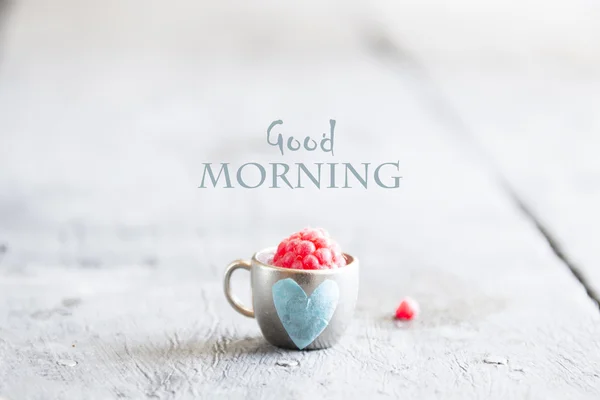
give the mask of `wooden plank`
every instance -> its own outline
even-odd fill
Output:
[[[582,282],[591,297],[600,302],[600,270],[596,266],[600,260],[600,252],[596,245],[600,223],[599,199],[600,160],[596,155],[600,140],[600,122],[596,111],[600,102],[600,27],[597,23],[600,11],[597,6],[585,1],[557,1],[540,8],[536,2],[519,3],[519,16],[513,13],[514,3],[480,4],[460,3],[470,9],[468,14],[459,5],[449,9],[428,7],[423,3],[411,13],[394,13],[395,4],[383,2],[377,6],[381,21],[380,28],[374,32],[392,47],[392,54],[379,54],[379,58],[394,66],[399,59],[421,77],[429,90],[423,97],[438,110],[449,129],[481,158],[482,163],[488,166],[525,207],[525,211],[564,262]],[[478,15],[478,25],[464,17]],[[444,35],[425,35],[432,31],[443,31]],[[427,13],[428,18],[416,18],[415,14]]]
[[[448,97],[457,108],[473,138],[482,147],[494,169],[506,179],[529,213],[566,263],[580,278],[596,302],[600,299],[600,273],[596,266],[600,260],[600,252],[596,245],[596,239],[600,233],[600,212],[597,206],[600,202],[600,187],[597,182],[600,175],[600,159],[595,155],[600,143],[600,121],[595,110],[600,102],[600,81],[598,76],[580,75],[574,70],[564,76],[553,73],[526,75],[514,73],[500,77],[485,75],[456,78],[441,73],[437,77]]]
[[[40,66],[26,61],[15,33],[5,65],[12,79],[0,78],[0,109],[8,110],[0,122],[6,145],[0,148],[1,236],[6,248],[0,272],[0,394],[7,398],[338,398],[342,397],[475,398],[599,397],[600,317],[586,294],[484,167],[452,135],[421,96],[422,84],[407,70],[394,71],[381,67],[350,47],[337,53],[311,54],[311,63],[302,62],[306,54],[285,53],[285,57],[234,59],[227,56],[200,59],[192,52],[177,53],[165,68],[161,52],[125,62],[110,55],[64,64],[63,59],[40,55]],[[328,227],[348,252],[362,259],[361,290],[355,321],[343,342],[328,351],[290,352],[271,348],[262,340],[255,322],[233,313],[222,295],[221,280],[225,263],[277,242],[282,236],[307,224]],[[199,189],[203,162],[282,162],[400,162],[401,189],[370,189]],[[320,136],[333,116],[337,121],[335,156],[303,153],[283,157],[265,141],[265,129],[273,119],[283,118],[285,134]],[[421,320],[402,326],[389,319],[395,305],[405,294],[418,298],[424,311]],[[42,110],[34,121],[22,109],[35,104]],[[248,292],[241,276],[234,289]]]

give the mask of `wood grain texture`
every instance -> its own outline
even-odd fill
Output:
[[[600,102],[600,61],[586,74],[565,75],[556,72],[539,70],[515,72],[499,76],[486,74],[458,76],[437,71],[434,79],[440,82],[449,102],[462,117],[463,129],[470,137],[463,139],[478,147],[480,153],[486,155],[486,163],[506,180],[514,193],[527,209],[526,211],[553,244],[556,251],[575,272],[588,288],[591,297],[600,300],[600,252],[596,244],[600,225],[600,212],[597,206],[600,202],[600,160],[596,155],[600,145],[600,120],[595,110]],[[600,48],[600,38],[595,41]]]
[[[491,29],[481,32],[472,40],[464,40],[458,53],[456,46],[447,45],[448,54],[439,51],[437,41],[457,42],[460,34],[469,35],[480,26],[465,23],[464,29],[456,29],[455,23],[465,15],[458,7],[446,18],[446,10],[437,10],[429,23],[442,24],[439,29],[448,29],[448,35],[422,38],[413,25],[420,23],[409,15],[403,16],[388,12],[385,27],[379,34],[397,54],[379,57],[390,65],[398,64],[399,55],[426,84],[428,90],[423,96],[438,109],[449,130],[456,134],[456,138],[480,156],[480,161],[493,172],[522,211],[545,237],[556,253],[585,286],[589,296],[600,302],[600,253],[596,245],[600,223],[599,196],[600,159],[596,155],[600,146],[600,121],[596,110],[600,101],[600,25],[596,24],[600,16],[600,8],[585,2],[552,2],[541,8],[529,1],[521,4],[523,13],[506,25],[506,10],[514,7],[508,3],[480,6],[495,12],[479,14],[481,22],[490,27],[502,23],[506,29]],[[554,21],[565,28],[559,30],[555,24],[533,23],[528,9],[536,6],[535,18],[545,22]],[[385,2],[378,5],[389,12],[394,6]],[[474,46],[482,46],[482,52],[469,51]],[[443,13],[445,18],[438,20],[437,13]],[[490,37],[501,30],[503,35]],[[402,45],[405,52],[397,51]]]
[[[46,14],[24,2],[10,20],[0,83],[0,129],[4,146],[0,146],[0,241],[5,247],[0,263],[0,395],[8,399],[203,398],[454,398],[458,399],[557,398],[597,399],[600,392],[600,316],[592,301],[528,219],[515,206],[480,155],[455,135],[454,128],[429,99],[431,87],[409,64],[390,67],[385,60],[368,55],[363,43],[342,27],[316,44],[310,36],[291,43],[296,28],[315,25],[314,32],[326,32],[336,7],[307,6],[321,13],[315,18],[297,16],[267,48],[252,44],[267,33],[250,25],[228,32],[221,48],[205,37],[215,27],[200,28],[193,17],[200,13],[188,3],[186,19],[167,14],[162,22],[175,33],[163,37],[150,16],[161,15],[161,8],[148,8],[148,18],[127,19],[128,11],[115,18],[114,36],[100,37],[101,24],[92,17],[97,10],[70,5],[79,18],[65,22],[80,29],[80,40],[38,17]],[[361,258],[361,291],[354,323],[340,345],[325,351],[293,352],[272,348],[262,340],[256,322],[236,314],[223,298],[221,278],[227,262],[276,243],[283,236],[307,224],[327,227],[348,252]],[[400,190],[369,189],[199,189],[203,162],[331,162],[400,162]],[[264,140],[269,122],[281,118],[285,134],[320,136],[331,117],[337,120],[335,156],[303,153],[282,156]],[[423,317],[411,324],[399,324],[390,319],[395,305],[406,294],[419,299]],[[239,274],[233,288],[249,298],[246,276]],[[41,44],[60,43],[47,52],[32,53]],[[201,17],[218,19],[224,11],[216,8]],[[131,36],[119,35],[129,31],[128,21],[139,28]],[[25,29],[36,21],[38,30]]]

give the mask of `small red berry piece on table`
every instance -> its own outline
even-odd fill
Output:
[[[402,300],[395,313],[395,318],[401,320],[412,320],[417,317],[420,311],[419,305],[413,298],[407,297]]]

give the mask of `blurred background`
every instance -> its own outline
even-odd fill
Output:
[[[393,238],[382,237],[368,249],[373,258],[379,249],[398,241],[401,251],[429,260],[433,229],[448,225],[438,240],[451,240],[452,228],[469,216],[496,227],[501,218],[485,212],[495,202],[510,202],[500,184],[503,180],[560,239],[569,242],[583,260],[597,258],[590,221],[600,222],[595,204],[600,204],[600,165],[597,157],[600,129],[600,3],[590,0],[530,1],[358,1],[162,1],[0,0],[0,258],[6,269],[34,265],[60,265],[91,268],[136,264],[156,268],[164,264],[209,265],[216,277],[228,259],[247,256],[305,225],[325,225],[347,248],[360,248],[360,232],[374,228],[397,235]],[[272,120],[284,119],[283,132],[288,135],[318,137],[327,130],[330,117],[337,120],[335,162],[400,162],[401,189],[388,191],[375,188],[345,190],[199,189],[204,162],[330,162],[324,155],[301,153],[283,157],[266,142],[265,131]]]

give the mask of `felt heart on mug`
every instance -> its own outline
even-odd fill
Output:
[[[325,280],[314,290],[311,296],[307,296],[303,289],[291,278],[286,278],[275,283],[272,288],[273,299],[275,308],[284,328],[293,342],[300,350],[311,344],[323,331],[329,323],[336,309],[339,298],[339,289],[337,283],[331,280]]]

